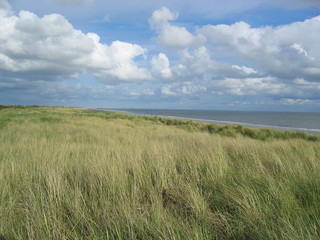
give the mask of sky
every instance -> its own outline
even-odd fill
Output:
[[[320,0],[200,0],[196,1],[186,0],[120,0],[114,1],[92,0],[0,0],[0,104],[122,108],[225,110],[280,111],[303,111],[320,112]]]

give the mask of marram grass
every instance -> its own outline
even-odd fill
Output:
[[[0,112],[0,239],[171,239],[320,239],[320,142],[318,136],[301,133],[265,130],[230,126],[226,128],[218,126],[185,121],[141,117],[112,113],[87,112],[69,108],[1,107]],[[245,131],[253,131],[255,135],[245,134]]]

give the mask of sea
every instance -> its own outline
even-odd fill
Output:
[[[245,125],[255,127],[275,128],[278,129],[293,130],[306,131],[320,134],[320,112],[281,112],[259,111],[234,111],[212,110],[187,110],[165,109],[113,109],[101,108],[97,110],[104,111],[121,112],[126,113],[147,116],[155,116],[199,121],[226,124],[234,124]]]

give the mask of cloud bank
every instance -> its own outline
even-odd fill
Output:
[[[147,50],[139,45],[126,42],[115,41],[108,45],[100,42],[100,38],[97,34],[93,33],[86,34],[74,28],[63,15],[55,14],[46,15],[41,18],[30,12],[26,11],[22,11],[17,15],[10,15],[7,9],[1,10],[8,13],[0,15],[0,23],[1,27],[0,38],[0,69],[4,74],[7,73],[12,76],[29,76],[29,78],[41,78],[51,80],[63,77],[65,78],[77,76],[87,72],[91,73],[101,80],[106,82],[119,81],[138,81],[152,79],[150,74],[147,69],[139,68],[137,63],[134,59],[145,54]]]
[[[42,97],[50,95],[54,98],[69,99],[85,99],[87,93],[94,99],[141,100],[151,102],[160,100],[170,102],[186,99],[193,101],[203,100],[208,102],[221,98],[234,99],[234,102],[264,102],[256,100],[260,98],[286,105],[297,105],[320,103],[320,50],[318,42],[320,27],[320,16],[289,24],[275,27],[270,26],[252,27],[248,23],[240,21],[232,24],[224,24],[192,26],[177,22],[179,14],[164,7],[154,11],[148,20],[150,32],[154,33],[154,48],[150,51],[142,45],[116,40],[104,44],[97,33],[86,33],[77,29],[61,14],[50,14],[40,17],[30,11],[21,11],[16,15],[6,0],[0,0],[0,90],[17,95],[19,89],[25,93]],[[85,1],[62,1],[77,4]],[[73,82],[87,81],[77,84]],[[77,97],[73,90],[79,93]]]
[[[262,95],[275,98],[288,97],[318,98],[318,92],[320,84],[320,49],[318,45],[318,34],[320,30],[320,16],[300,22],[294,22],[290,24],[276,27],[266,26],[255,28],[244,22],[239,22],[229,25],[222,24],[216,25],[197,26],[193,33],[188,31],[184,28],[175,26],[173,22],[179,15],[165,8],[161,8],[153,13],[149,21],[150,27],[156,30],[158,42],[164,47],[170,48],[170,55],[174,49],[178,54],[178,64],[174,65],[164,64],[162,68],[155,68],[161,75],[161,71],[171,72],[167,77],[172,81],[181,83],[168,85],[162,88],[162,93],[173,96],[182,95],[189,91],[174,90],[179,86],[182,90],[185,79],[193,81],[184,85],[185,89],[192,85],[196,88],[201,89],[208,94],[243,96],[255,96]],[[170,61],[163,52],[162,56],[166,63]],[[171,32],[166,30],[168,28],[176,30]],[[243,62],[247,65],[239,65]],[[152,63],[155,64],[155,58]]]
[[[312,81],[318,81],[320,76],[320,50],[318,46],[318,32],[320,32],[320,16],[302,22],[297,22],[287,25],[276,27],[269,27],[253,28],[245,22],[240,22],[230,25],[210,25],[202,27],[198,31],[205,36],[210,45],[218,51],[227,51],[232,53],[236,56],[259,65],[265,72],[283,79],[303,78]]]

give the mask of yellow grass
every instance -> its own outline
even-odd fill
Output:
[[[202,132],[192,132],[162,123],[136,118],[132,120],[109,117],[107,113],[82,114],[79,110],[58,108],[5,108],[0,111],[0,121],[5,122],[0,130],[0,238],[7,239],[319,239],[320,221],[320,143],[296,139],[263,141],[251,139],[242,136],[228,137]]]

